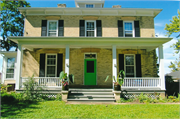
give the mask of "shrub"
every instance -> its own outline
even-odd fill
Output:
[[[43,88],[38,86],[38,84],[33,76],[31,77],[29,77],[28,80],[27,80],[23,83],[24,87],[24,93],[23,91],[26,100],[35,101],[36,100],[40,100],[42,96],[41,93],[41,92],[43,89]]]
[[[61,94],[57,94],[56,96],[56,100],[61,101],[62,99],[62,98]]]

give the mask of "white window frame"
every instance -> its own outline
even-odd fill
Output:
[[[47,77],[47,66],[51,66],[52,65],[47,65],[47,56],[50,55],[56,55],[56,59],[55,70],[55,77],[57,77],[57,54],[53,53],[47,53],[46,55],[45,68],[45,77]],[[53,64],[52,66],[54,66]]]
[[[124,54],[124,65],[125,77],[126,77],[126,57],[127,55],[131,55],[134,56],[134,65],[127,65],[128,66],[134,66],[134,77],[136,77],[136,63],[135,65],[136,61],[135,62],[136,58],[135,60],[135,54]]]
[[[128,23],[126,22],[131,23],[132,23],[132,37],[135,37],[134,26],[134,21],[123,21],[123,32],[124,30],[123,35],[125,38],[125,23]]]
[[[56,36],[58,36],[58,20],[48,20],[47,25],[47,36],[49,36],[49,22],[57,22],[57,23]]]
[[[93,4],[85,4],[85,8],[94,8],[96,6]],[[87,7],[87,5],[93,5],[93,7]]]
[[[5,79],[11,79],[9,80],[14,79],[15,75],[15,69],[16,65],[15,67],[16,63],[16,58],[14,57],[8,57],[6,58],[6,62],[5,67],[6,65],[5,72],[6,72]],[[11,78],[7,78],[7,74],[13,74],[11,73],[7,73],[7,69],[11,69],[13,68],[9,68],[7,67],[8,63],[8,58],[15,58],[14,66],[13,70],[14,68],[13,77]]]
[[[94,37],[96,37],[96,21],[94,20],[85,20],[85,37],[87,37],[87,22],[94,22],[94,31],[93,29],[94,33]]]

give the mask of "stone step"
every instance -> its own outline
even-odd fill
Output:
[[[68,102],[115,102],[115,99],[67,99]]]
[[[111,95],[77,95],[71,94],[67,97],[71,98],[69,97],[93,97],[106,98],[112,97],[113,98],[115,96]]]
[[[111,92],[86,92],[76,91],[72,91],[68,94],[81,95],[113,95],[113,93]]]
[[[114,99],[114,97],[102,97],[104,98],[98,97],[68,97],[68,99],[87,99],[91,100],[92,99],[97,100],[95,99],[101,100],[105,100]]]
[[[82,89],[74,88],[70,88],[69,91],[73,91],[82,92],[112,92],[112,89]]]

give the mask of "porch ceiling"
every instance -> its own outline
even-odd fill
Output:
[[[148,51],[150,51],[167,42],[171,40],[173,38],[163,38],[157,37],[159,38],[150,37],[152,38],[140,37],[117,37],[10,37],[8,38],[16,43],[20,44],[25,48],[32,50],[35,48],[65,48],[67,44],[71,48],[112,48],[113,45],[116,45],[117,48],[122,49],[145,49]]]

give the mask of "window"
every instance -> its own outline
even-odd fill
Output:
[[[95,6],[92,4],[86,4],[86,8],[93,8]]]
[[[126,76],[127,77],[135,77],[135,59],[134,55],[128,55],[130,54],[126,55],[125,56],[125,66],[124,64],[125,68],[124,67]]]
[[[124,37],[134,37],[134,23],[131,21],[124,21]]]
[[[96,37],[96,21],[86,21],[85,24],[85,28],[86,32],[85,30],[85,36],[88,37]]]
[[[49,20],[48,23],[48,31],[47,32],[48,36],[58,36],[58,21],[54,20]]]
[[[14,68],[15,62],[15,58],[8,58],[7,61],[7,65],[6,74],[6,78],[14,78]]]
[[[56,66],[57,62],[57,55],[55,54],[47,54],[46,57],[46,77],[56,77],[56,75],[57,69],[56,71],[57,67],[56,69],[57,64]]]

